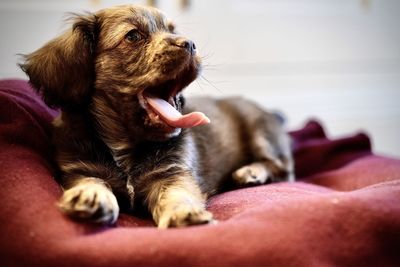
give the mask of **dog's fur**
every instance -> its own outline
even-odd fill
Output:
[[[207,197],[234,186],[244,186],[293,179],[293,166],[288,137],[284,132],[279,117],[264,111],[254,104],[239,98],[219,100],[206,98],[190,99],[185,106],[181,91],[196,78],[201,69],[201,62],[191,41],[175,33],[174,26],[157,9],[130,5],[101,10],[94,14],[74,15],[72,29],[25,57],[25,62],[21,66],[49,106],[61,108],[61,114],[54,122],[54,143],[56,150],[56,158],[61,174],[61,184],[65,190],[59,207],[70,216],[87,221],[105,223],[116,222],[120,206],[127,209],[140,205],[149,210],[159,228],[174,227],[212,222],[212,215],[204,209]],[[176,109],[184,113],[194,110],[203,110],[211,120],[211,124],[185,129],[171,127],[158,121],[146,109],[140,95],[148,90],[155,94],[172,96]]]

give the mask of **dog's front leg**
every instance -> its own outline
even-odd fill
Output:
[[[193,177],[189,174],[182,174],[153,181],[147,188],[146,197],[146,202],[152,214],[154,220],[159,228],[180,227],[190,225],[204,224],[212,222],[212,214],[205,209],[205,199]]]
[[[132,162],[131,152],[133,151],[134,143],[131,139],[131,135],[126,130],[125,124],[121,115],[114,110],[114,108],[109,106],[110,99],[109,99],[104,95],[95,95],[93,99],[92,113],[96,119],[97,128],[102,140],[110,150],[116,165],[121,168],[127,177],[126,190],[129,196],[131,209],[134,209],[135,195],[135,190],[133,186],[133,177],[131,177],[132,169],[134,165]]]

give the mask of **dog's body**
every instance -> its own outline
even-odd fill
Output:
[[[134,6],[122,6],[75,18],[73,29],[27,57],[22,67],[29,76],[32,84],[42,93],[47,104],[61,108],[61,114],[54,122],[54,142],[56,149],[56,157],[61,173],[61,183],[65,190],[59,205],[63,211],[75,218],[104,223],[113,223],[117,218],[120,206],[130,208],[139,205],[147,208],[160,228],[212,222],[212,215],[205,210],[205,202],[208,197],[232,186],[243,186],[293,179],[293,164],[288,140],[278,116],[265,112],[254,104],[239,98],[220,100],[205,98],[191,99],[185,104],[181,91],[198,76],[201,66],[193,42],[176,34],[171,23],[156,9]]]

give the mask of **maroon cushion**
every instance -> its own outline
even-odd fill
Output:
[[[267,185],[227,192],[209,199],[208,208],[220,222],[216,225],[199,226],[182,229],[157,230],[150,221],[125,214],[121,214],[116,227],[103,227],[73,222],[61,214],[57,209],[55,203],[62,193],[54,178],[50,141],[51,130],[50,123],[57,112],[46,107],[24,80],[2,80],[0,87],[0,266],[299,266],[400,266],[400,161],[371,154],[369,138],[364,134],[333,140],[327,138],[320,124],[314,121],[307,123],[304,128],[291,133],[293,137],[298,182]]]

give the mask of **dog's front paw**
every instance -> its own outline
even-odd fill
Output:
[[[104,185],[99,183],[81,183],[65,191],[59,203],[59,208],[65,213],[75,219],[104,224],[111,224],[115,222],[118,216],[119,208],[115,195]]]
[[[236,184],[240,186],[245,186],[258,185],[266,183],[270,178],[271,180],[270,173],[264,164],[260,163],[252,163],[254,164],[247,165],[239,169],[232,174],[233,178]]]
[[[202,206],[198,206],[187,204],[181,204],[174,207],[166,208],[162,214],[158,222],[158,228],[181,227],[192,225],[215,223],[215,222],[211,213],[205,210]]]

